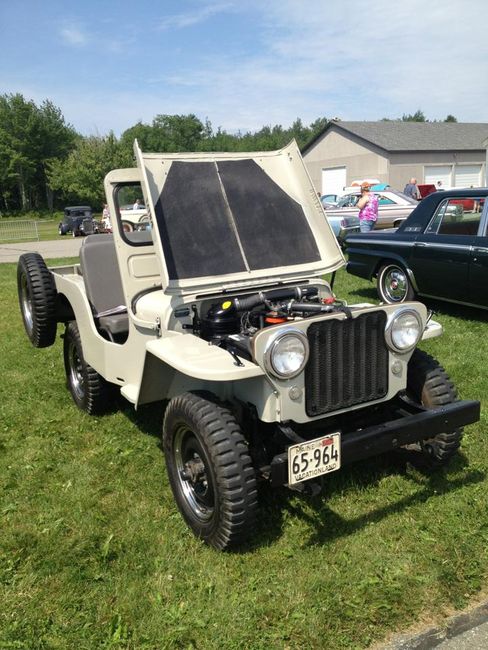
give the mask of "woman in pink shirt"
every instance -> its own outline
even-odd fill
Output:
[[[359,207],[360,231],[363,232],[368,232],[373,230],[378,216],[378,198],[375,194],[370,192],[370,185],[366,182],[361,184],[361,196],[357,204],[358,209]]]

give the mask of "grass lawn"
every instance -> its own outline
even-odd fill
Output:
[[[0,590],[0,647],[30,650],[115,648],[120,649],[258,649],[362,648],[414,623],[435,619],[465,605],[486,590],[488,566],[488,460],[487,411],[483,408],[481,422],[467,429],[461,452],[448,469],[427,476],[397,458],[385,457],[347,467],[327,479],[325,493],[313,499],[302,498],[285,490],[262,490],[261,514],[253,541],[239,552],[222,554],[207,548],[190,534],[173,502],[159,445],[162,404],[141,408],[136,414],[128,404],[106,417],[92,418],[77,410],[65,387],[61,340],[46,350],[34,350],[24,334],[16,300],[15,265],[1,264],[0,269]],[[486,312],[437,305],[439,321],[445,326],[445,335],[422,346],[446,365],[462,396],[488,402],[488,386],[486,381],[488,324]],[[340,272],[334,290],[351,302],[377,299],[371,285]]]

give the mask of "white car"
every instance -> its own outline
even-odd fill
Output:
[[[383,190],[371,190],[378,196],[379,202],[379,208],[378,217],[375,228],[378,229],[397,227],[406,219],[418,204],[418,202],[402,193],[391,189]],[[335,207],[324,207],[328,219],[339,218],[343,218],[348,216],[357,217],[358,213],[358,209],[356,206],[361,194],[360,188],[357,188],[339,198]]]
[[[132,205],[122,205],[120,208],[121,222],[124,232],[131,232],[135,230],[144,230],[150,222],[148,212],[145,206],[141,204],[140,209],[134,209]]]

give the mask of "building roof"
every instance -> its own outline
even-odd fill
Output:
[[[305,146],[302,152],[304,155],[329,129],[342,130],[355,135],[387,151],[443,151],[484,150],[483,142],[488,138],[488,123],[419,122],[405,122],[397,120],[393,121],[343,121],[331,122],[309,143]]]

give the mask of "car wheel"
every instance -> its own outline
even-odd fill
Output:
[[[61,225],[60,225],[58,229],[58,233],[59,235],[64,236],[66,235],[66,232]]]
[[[439,407],[457,401],[457,392],[453,383],[444,369],[434,358],[422,350],[416,349],[413,354],[408,364],[407,385],[407,391],[414,400],[427,408]],[[413,448],[420,452],[432,465],[445,465],[456,452],[460,445],[463,430],[461,428],[449,433],[442,433],[412,445],[408,445],[409,450]]]
[[[77,406],[91,415],[99,415],[111,409],[115,400],[115,386],[108,382],[85,361],[78,327],[75,321],[71,321],[65,331],[63,352],[64,356],[64,362],[68,388]]]
[[[34,347],[41,348],[50,346],[55,342],[57,329],[56,310],[56,299],[57,291],[53,276],[47,267],[41,255],[37,253],[27,253],[20,256],[17,269],[17,283],[19,304],[26,333]]]
[[[165,414],[163,426],[163,444],[169,480],[177,504],[184,519],[195,535],[214,548],[222,550],[243,542],[251,534],[257,506],[256,478],[246,442],[232,413],[218,403],[209,395],[186,393],[171,400]]]
[[[392,304],[404,302],[415,299],[415,292],[407,273],[400,265],[394,264],[388,264],[381,267],[378,273],[377,280],[377,291],[380,299],[384,302]]]
[[[134,227],[132,223],[128,221],[123,221],[121,222],[123,231],[127,233],[130,232],[134,231]]]

